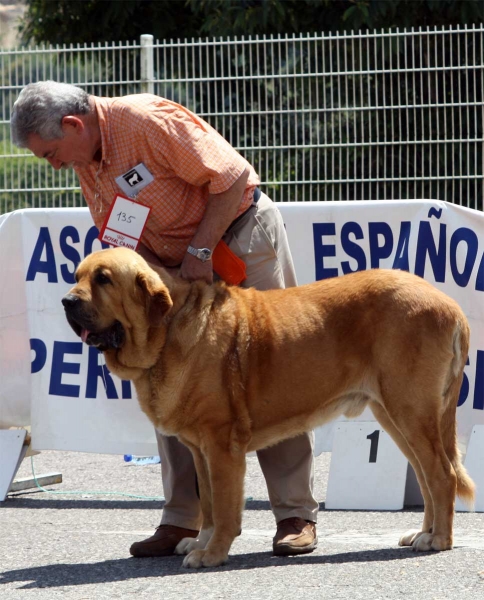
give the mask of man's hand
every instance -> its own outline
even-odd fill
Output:
[[[179,276],[189,281],[202,280],[210,284],[213,282],[213,265],[211,260],[203,262],[198,258],[187,253],[184,258],[180,267]]]
[[[247,167],[236,182],[226,191],[216,195],[210,195],[207,204],[204,215],[190,243],[193,248],[207,248],[214,249],[235,217],[242,200],[250,171]],[[203,280],[210,284],[213,282],[213,265],[211,260],[205,262],[186,252],[178,275],[187,280],[192,281],[199,279]]]

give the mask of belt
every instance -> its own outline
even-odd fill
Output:
[[[261,192],[260,188],[256,187],[254,188],[252,204],[241,214],[233,221],[226,231],[226,233],[230,231],[257,203],[260,198],[261,194]]]

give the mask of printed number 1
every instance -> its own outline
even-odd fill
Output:
[[[375,430],[375,431],[367,436],[367,438],[371,441],[369,457],[369,462],[372,463],[376,463],[380,431],[379,430]]]

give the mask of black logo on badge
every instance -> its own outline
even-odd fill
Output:
[[[123,178],[130,187],[133,187],[137,185],[143,181],[143,179],[136,169],[133,169],[128,172],[122,175]]]

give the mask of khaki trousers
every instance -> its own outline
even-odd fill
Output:
[[[297,285],[293,263],[281,214],[275,205],[265,194],[261,194],[258,202],[225,234],[224,239],[235,254],[245,261],[247,269],[247,279],[242,283],[242,287],[254,287],[261,290],[288,287]],[[274,446],[257,452],[259,463],[266,481],[272,509],[277,522],[290,517],[297,517],[316,522],[319,505],[313,496],[313,457],[314,433],[308,433],[282,442]],[[158,447],[161,459],[163,488],[166,501],[163,512],[161,524],[168,524],[196,530],[200,529],[202,519],[196,483],[196,473],[190,451],[174,437],[164,436],[157,432]]]

